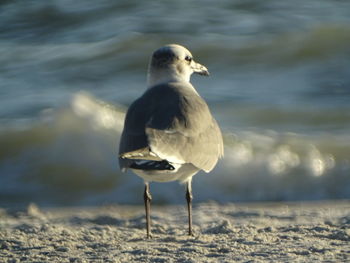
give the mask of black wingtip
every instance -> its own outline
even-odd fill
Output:
[[[139,160],[139,162],[137,161],[133,162],[129,167],[133,169],[144,170],[175,170],[174,166],[173,166],[168,162],[166,160],[158,161],[149,161]]]

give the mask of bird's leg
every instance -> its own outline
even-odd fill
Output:
[[[186,196],[188,212],[188,225],[189,223],[188,234],[191,236],[193,236],[192,221],[192,201],[193,197],[192,192],[191,181],[190,179],[187,183],[187,187]]]
[[[146,222],[147,238],[151,238],[150,228],[151,224],[150,217],[150,203],[152,199],[149,189],[149,183],[147,182],[145,183],[144,198],[145,207],[146,217]]]

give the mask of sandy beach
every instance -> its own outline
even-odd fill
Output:
[[[29,205],[27,209],[22,211],[1,210],[0,219],[0,262],[7,262],[350,262],[350,201],[345,201],[332,202],[231,204],[220,205],[214,202],[195,204],[194,211],[195,237],[186,236],[186,211],[184,206],[153,206],[152,213],[153,238],[148,241],[145,237],[145,223],[143,206],[117,206],[41,209],[34,204]]]

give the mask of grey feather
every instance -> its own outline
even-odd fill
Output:
[[[223,155],[223,145],[221,132],[206,103],[195,91],[190,83],[177,82],[157,85],[149,89],[137,100],[131,105],[127,113],[119,150],[120,155],[148,147],[151,152],[162,159],[170,161],[169,158],[180,160],[184,163],[190,163],[198,168],[207,172],[211,171],[217,162],[218,158]],[[121,168],[128,168],[133,161],[129,159],[120,157],[119,161]]]

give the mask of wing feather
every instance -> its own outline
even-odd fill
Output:
[[[218,160],[223,154],[223,145],[221,132],[206,103],[195,91],[191,84],[183,83],[171,83],[167,84],[159,85],[147,90],[143,96],[132,104],[128,111],[125,122],[120,148],[120,153],[131,152],[148,146],[151,151],[162,159],[176,163],[191,163],[197,167],[207,172],[213,169]],[[127,160],[121,162],[122,167],[128,166]]]

